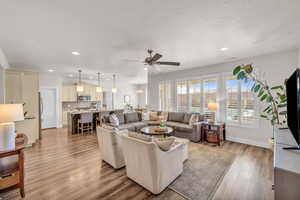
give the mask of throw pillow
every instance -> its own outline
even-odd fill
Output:
[[[155,121],[159,120],[159,117],[157,112],[150,112],[149,117],[151,121]]]
[[[167,122],[168,116],[168,112],[161,112],[161,115],[160,113],[161,120],[166,120]]]
[[[192,114],[189,121],[189,125],[191,126],[196,123],[198,122],[198,115]]]
[[[168,151],[171,147],[175,140],[175,137],[168,137],[166,138],[158,138],[154,139],[154,141],[162,151]]]
[[[119,120],[119,124],[124,124],[125,122],[125,120],[124,113],[118,112],[120,113],[116,113],[116,117],[117,116]]]
[[[148,115],[151,113],[147,112],[143,112],[142,115],[142,120],[150,120],[150,116]]]
[[[138,113],[136,112],[132,112],[134,113],[125,113],[125,122],[127,123],[138,122],[139,120]]]
[[[109,116],[109,120],[111,125],[115,127],[119,126],[119,121],[118,117],[114,114],[113,114]]]
[[[190,124],[190,120],[192,116],[192,114],[190,114],[186,113],[184,117],[184,123],[186,124]]]
[[[129,132],[128,135],[130,137],[132,137],[143,141],[150,142],[152,141],[152,137],[145,135],[134,132]]]

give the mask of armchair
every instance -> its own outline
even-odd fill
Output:
[[[102,159],[108,163],[115,168],[118,169],[125,166],[125,163],[121,145],[121,140],[120,135],[126,132],[127,132],[127,130],[117,131],[112,128],[106,127],[102,127],[98,126],[97,128],[97,132],[98,144],[101,151],[101,155]]]
[[[169,151],[163,151],[153,142],[148,142],[128,136],[129,135],[122,135],[122,141],[124,157],[125,159],[127,176],[148,190],[155,194],[159,194],[161,192],[177,177],[182,173],[183,169],[183,164],[182,160],[183,154],[183,143],[178,143],[172,147]]]

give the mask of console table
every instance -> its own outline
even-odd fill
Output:
[[[291,133],[288,129],[282,130],[276,129],[275,132],[274,156],[274,182],[275,196],[275,200],[293,200],[300,199],[300,188],[299,190],[300,182],[300,151],[283,150],[283,147],[290,147],[297,146],[297,144]]]

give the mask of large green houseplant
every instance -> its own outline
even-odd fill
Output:
[[[239,80],[244,81],[252,81],[253,85],[251,89],[257,96],[260,101],[264,103],[265,107],[261,112],[260,117],[269,120],[272,126],[276,125],[283,126],[286,124],[287,111],[286,110],[286,96],[285,83],[271,87],[266,80],[260,80],[254,71],[252,64],[247,64],[241,65],[235,67],[233,71],[233,75]]]

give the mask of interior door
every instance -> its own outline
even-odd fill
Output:
[[[40,101],[41,105],[41,115],[42,125],[42,129],[51,128],[55,128],[57,125],[56,100],[56,89],[54,88],[42,88],[40,94],[41,92],[41,97]]]

